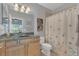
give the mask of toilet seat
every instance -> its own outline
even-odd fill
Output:
[[[41,51],[44,55],[49,56],[51,55],[51,51],[52,47],[50,44],[46,43],[42,43],[41,46],[42,51]]]

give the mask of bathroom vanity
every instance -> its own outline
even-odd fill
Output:
[[[10,38],[6,38],[5,40],[3,39],[0,40],[0,56],[39,56],[40,54],[40,41],[38,36],[34,36],[36,37],[19,37],[18,40],[17,40]],[[19,40],[19,38],[20,38],[20,39]]]
[[[0,57],[1,55],[4,56],[37,56],[35,55],[39,56],[40,54],[40,41],[38,36],[34,36],[34,18],[35,18],[33,14],[29,14],[18,12],[18,13],[14,10],[9,8],[9,6],[10,6],[12,5],[5,4],[1,4],[1,8],[2,10],[1,11],[2,19],[0,19]],[[3,35],[3,34],[7,34],[8,35]],[[7,6],[8,9],[6,9]]]

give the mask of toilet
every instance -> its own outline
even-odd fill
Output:
[[[49,56],[51,55],[52,46],[50,44],[46,43],[44,43],[44,37],[40,37],[40,39],[41,51],[44,55]]]

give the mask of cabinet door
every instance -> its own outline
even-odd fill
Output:
[[[30,41],[30,43],[28,45],[28,56],[39,56],[40,54],[40,45],[39,40],[35,39],[37,40]]]
[[[24,49],[24,45],[20,45],[18,46],[17,46],[6,48],[6,55],[9,56],[24,56],[25,54]]]
[[[5,49],[4,42],[0,43],[0,56],[5,56]]]
[[[25,55],[26,57],[28,53],[28,42],[25,40],[21,40],[20,43],[24,45]]]

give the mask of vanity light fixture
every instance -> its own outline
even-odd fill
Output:
[[[25,7],[24,5],[14,4],[14,10],[17,11],[21,12],[28,13],[32,10],[31,9],[29,6]]]

